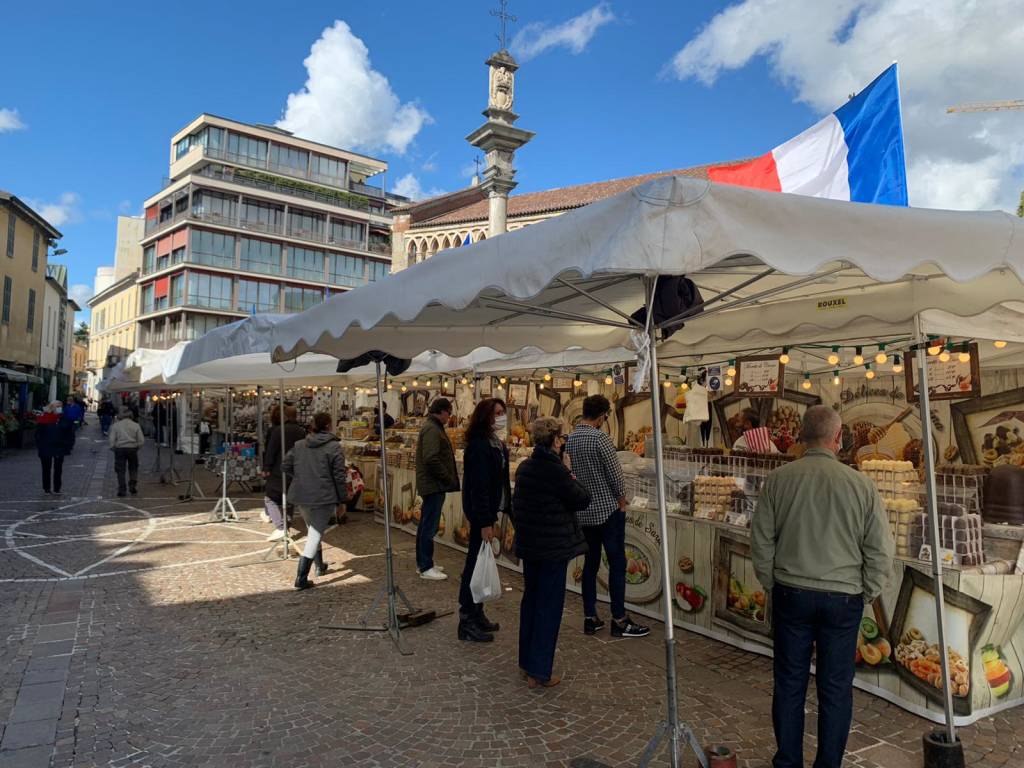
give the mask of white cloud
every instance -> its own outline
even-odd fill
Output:
[[[0,133],[8,132],[26,129],[27,127],[20,118],[19,114],[17,109],[4,108],[0,108]]]
[[[421,170],[425,172],[436,172],[438,168],[437,157],[439,153],[435,151],[422,163]]]
[[[72,284],[68,290],[69,295],[83,310],[88,309],[87,304],[88,300],[93,294],[92,287],[86,284]]]
[[[426,191],[423,189],[420,181],[414,174],[410,172],[399,178],[395,183],[391,191],[399,195],[407,197],[413,200],[419,200],[444,194],[444,190],[437,188],[432,188]]]
[[[37,200],[27,200],[28,204],[41,216],[55,227],[81,222],[82,218],[80,207],[81,199],[77,193],[71,192],[63,192],[57,202],[49,203]]]
[[[308,76],[303,89],[289,95],[284,115],[276,125],[308,139],[342,147],[367,151],[390,150],[402,155],[423,126],[432,121],[428,113],[413,102],[401,103],[385,76],[372,68],[367,48],[344,21],[336,20],[311,47],[310,54],[304,61]]]
[[[526,61],[535,57],[556,46],[564,46],[574,54],[579,54],[585,49],[599,28],[615,20],[615,16],[608,2],[602,2],[581,14],[560,24],[550,26],[545,22],[534,23],[524,26],[514,37],[510,46],[513,53],[520,61]]]
[[[666,66],[667,73],[681,79],[694,79],[711,86],[723,71],[741,69],[757,56],[766,58],[775,77],[794,90],[797,100],[824,114],[833,110],[895,60],[899,61],[911,204],[918,206],[969,209],[1000,207],[1015,211],[1024,174],[1024,135],[1021,112],[946,114],[946,106],[966,102],[1017,98],[1021,82],[1019,53],[1024,47],[1024,20],[1018,0],[991,0],[981,3],[947,0],[743,0],[716,15]],[[749,147],[750,154],[764,151],[768,147]]]

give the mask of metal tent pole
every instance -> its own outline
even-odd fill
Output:
[[[678,768],[681,764],[680,747],[680,736],[687,739],[701,766],[708,768],[708,760],[695,735],[688,725],[679,722],[677,681],[673,613],[673,590],[666,587],[663,591],[663,604],[665,635],[667,701],[667,720],[660,725],[641,758],[640,763],[641,768],[647,766],[657,753],[663,738],[668,737],[669,763],[672,768]],[[656,331],[653,320],[654,293],[657,279],[648,277],[644,279],[647,298],[647,340],[650,370],[649,375],[655,456],[656,490],[661,538],[661,560],[662,572],[666,574],[673,572],[670,565],[667,511],[665,496],[665,478],[662,448],[662,428],[656,345]]]
[[[256,389],[257,428],[257,465],[262,467],[262,459],[264,448],[263,411],[262,407],[263,399],[263,389],[260,384]]]
[[[948,743],[953,746],[957,742],[950,682],[948,651],[946,641],[944,590],[940,552],[940,534],[937,507],[937,495],[935,477],[935,459],[933,449],[927,360],[925,348],[926,341],[922,329],[920,315],[915,318],[917,340],[916,359],[918,371],[919,400],[924,462],[927,511],[929,520],[928,533],[932,552],[935,604],[941,670],[943,677],[942,693]]]
[[[292,543],[287,513],[287,477],[284,469],[285,441],[285,426],[286,422],[285,411],[285,388],[284,381],[282,378],[279,382],[279,405],[280,449],[282,491],[281,498],[281,512],[284,535],[282,540],[284,549],[283,559],[290,560],[290,550]]]
[[[187,388],[186,411],[186,432],[189,436],[189,444],[192,449],[188,454],[191,458],[189,462],[189,473],[187,489],[179,497],[179,501],[191,501],[194,497],[205,498],[205,495],[195,478],[195,470],[198,448],[193,437],[195,424],[194,419],[194,392],[191,384]]]
[[[401,625],[397,614],[396,597],[400,598],[409,613],[415,613],[412,605],[395,581],[391,524],[391,508],[387,477],[387,456],[383,401],[383,382],[380,359],[376,363],[376,383],[378,399],[378,427],[380,431],[381,453],[381,485],[384,504],[385,552],[385,581],[371,605],[355,625],[322,625],[322,628],[356,631],[375,631],[388,632],[399,651],[403,655],[411,655],[412,651],[406,648],[401,632]],[[387,614],[386,625],[368,625],[369,619],[385,595],[387,604]]]

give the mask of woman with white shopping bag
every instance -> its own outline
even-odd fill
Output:
[[[567,460],[563,458],[565,439],[562,423],[557,419],[543,416],[531,423],[530,430],[535,452],[517,469],[513,505],[517,553],[523,564],[524,590],[520,609],[519,666],[530,688],[553,687],[560,682],[561,676],[553,674],[553,663],[564,605],[567,565],[573,558],[587,551],[587,544],[575,513],[590,504],[590,492],[573,476]]]
[[[478,403],[467,426],[462,491],[463,512],[470,526],[468,549],[460,586],[458,638],[463,641],[480,642],[493,642],[493,633],[499,630],[499,623],[488,620],[483,610],[482,601],[474,600],[471,585],[484,544],[489,549],[494,527],[499,515],[511,511],[511,493],[508,450],[505,441],[507,434],[506,408],[503,400],[496,398],[485,398]],[[497,595],[487,595],[487,599],[496,599]],[[488,573],[481,571],[481,580]]]

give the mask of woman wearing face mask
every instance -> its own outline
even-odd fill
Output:
[[[460,613],[458,636],[461,641],[490,642],[500,625],[487,619],[482,605],[474,602],[470,588],[470,583],[482,541],[490,542],[493,537],[493,529],[499,514],[510,512],[511,493],[508,450],[505,443],[507,435],[507,415],[504,401],[497,398],[486,398],[478,403],[470,419],[465,436],[463,491],[462,495],[463,511],[470,526],[468,549],[459,595]]]

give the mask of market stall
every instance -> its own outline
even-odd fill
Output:
[[[275,326],[276,359],[285,360],[311,351],[350,358],[372,348],[410,357],[428,346],[459,355],[484,345],[509,353],[532,343],[551,353],[576,345],[593,351],[626,346],[638,353],[634,389],[661,387],[658,358],[691,328],[713,336],[718,320],[749,310],[749,320],[737,322],[729,349],[773,345],[746,338],[784,326],[796,343],[822,341],[818,328],[804,337],[803,323],[831,313],[834,331],[861,317],[861,300],[877,302],[870,319],[885,333],[900,332],[918,349],[928,342],[919,322],[925,311],[955,307],[957,316],[968,317],[1023,298],[1024,244],[1020,222],[1005,214],[901,210],[767,193],[668,177],[529,228],[446,253],[394,276],[387,285],[362,287]],[[659,402],[650,397],[654,471],[653,512],[661,574],[672,572],[674,538],[665,497],[666,466]],[[937,643],[941,681],[962,672],[961,659],[947,657],[942,631],[957,632],[938,586],[953,578],[936,556],[932,562],[936,639],[906,635],[911,642]],[[939,549],[939,504],[933,482],[930,418],[924,420],[921,437],[926,467],[924,498],[932,549]],[[687,274],[702,292],[694,303],[657,316],[663,289]],[[673,652],[674,594],[661,589],[661,611],[668,621],[667,644],[669,722],[674,724],[676,695]],[[808,312],[782,315],[776,306],[789,301],[807,301]],[[949,733],[953,737],[953,705],[946,685],[941,696]],[[971,675],[999,663],[990,657],[971,667]],[[724,599],[727,611],[731,592],[726,578]],[[912,589],[909,598],[916,609],[921,603]],[[746,590],[731,590],[747,601]]]

